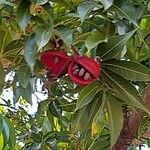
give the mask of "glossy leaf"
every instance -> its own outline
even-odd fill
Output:
[[[33,3],[37,5],[42,5],[48,2],[48,0],[32,0]]]
[[[72,44],[73,40],[73,33],[71,29],[67,27],[63,26],[59,26],[58,28],[57,26],[57,31],[55,30],[56,33],[61,37],[64,42],[68,45]]]
[[[37,117],[40,117],[41,116],[45,109],[51,101],[50,99],[46,99],[48,100],[41,101],[38,106],[38,110],[36,114]]]
[[[3,131],[2,132],[4,140],[4,148],[9,141],[10,134],[10,130],[8,125],[6,121],[5,121],[3,117]]]
[[[91,83],[90,85],[88,85],[85,87],[83,89],[80,93],[79,97],[76,104],[76,110],[74,111],[76,111],[81,108],[88,104],[91,100],[92,102],[92,100],[95,96],[95,94],[99,92],[101,90],[100,85],[95,82]]]
[[[136,89],[132,84],[121,76],[116,74],[111,71],[110,71],[105,68],[105,70],[103,70],[103,76],[105,80],[120,96],[128,105],[136,107],[141,109],[147,112],[148,114],[149,112],[149,110],[144,106],[143,102]]]
[[[141,12],[141,7],[138,7],[134,6],[134,4],[128,0],[126,1],[122,0],[120,1],[114,1],[114,4],[112,8],[110,9],[112,10],[116,12],[116,13],[122,17],[124,17],[131,21],[136,27],[138,27],[137,20],[140,18],[138,18]]]
[[[75,101],[69,102],[68,100],[64,99],[60,101],[61,106],[63,110],[63,111],[70,112],[74,112],[76,104]]]
[[[9,1],[5,0],[1,0],[0,3],[0,4],[4,4],[8,5],[13,6],[13,5],[14,4]]]
[[[104,61],[103,66],[116,73],[119,74],[125,78],[129,80],[136,81],[150,81],[150,69],[146,68],[145,66],[140,64],[140,63],[130,61],[120,60],[122,61],[116,60],[110,60],[105,62]]]
[[[16,104],[18,101],[21,95],[21,91],[20,91],[19,87],[13,87],[13,95],[14,93],[13,98],[13,104]]]
[[[15,130],[10,121],[6,118],[4,118],[9,127],[9,133],[10,131],[9,135],[10,134],[8,143],[9,147],[9,149],[14,149],[15,148],[16,140]]]
[[[88,16],[93,9],[96,5],[96,3],[90,2],[84,2],[86,3],[82,3],[82,4],[78,6],[77,10],[82,22],[87,18],[85,17],[89,17]]]
[[[49,105],[49,112],[54,116],[58,118],[61,118],[62,110],[62,109],[60,105],[59,101],[56,100],[52,101]]]
[[[73,114],[71,122],[71,126],[72,132],[75,132],[89,129],[92,125],[92,123],[93,119],[101,104],[102,93],[97,93],[91,102],[82,108],[78,110]]]
[[[49,18],[50,26],[52,26],[53,28],[54,24],[53,25],[54,18],[54,14],[52,5],[49,3],[47,3],[43,5],[44,10],[47,12]]]
[[[105,125],[104,121],[105,121],[104,117],[105,113],[104,115],[104,109],[106,101],[106,93],[104,92],[102,96],[101,103],[101,105],[98,110],[93,119],[92,126],[92,131],[93,133],[97,133],[101,130],[102,130]]]
[[[3,135],[4,134],[0,133],[0,150],[3,150],[3,146],[4,142]]]
[[[19,82],[23,88],[26,88],[28,85],[29,84],[29,80],[31,76],[30,68],[26,65],[24,65],[20,67],[17,72],[17,77]]]
[[[102,43],[102,45],[100,45],[98,49],[99,49],[99,51],[100,55],[103,60],[114,58],[116,58],[120,59],[122,56],[122,52],[124,48],[126,43],[131,37],[135,32],[135,30],[133,31],[129,31],[131,32],[122,35],[118,35],[113,37],[110,37],[107,42],[108,43]]]
[[[45,119],[41,121],[43,122],[42,125],[42,130],[45,134],[51,131],[52,129],[52,124],[53,122],[49,120],[50,117],[52,116],[48,116],[48,118],[47,117],[43,118]],[[39,121],[41,123],[40,119]],[[37,118],[39,119],[41,118]],[[48,115],[49,115],[49,114],[48,113]]]
[[[30,84],[27,84],[29,85],[25,88],[24,89],[21,85],[19,88],[20,92],[22,96],[28,103],[32,105],[32,92]]]
[[[29,22],[31,17],[30,10],[30,1],[26,0],[27,1],[22,0],[19,5],[17,11],[17,18],[20,26],[24,31],[27,26]]]
[[[40,49],[46,45],[50,39],[52,34],[52,31],[51,30],[41,26],[39,26],[36,28],[35,39],[38,46],[38,49]]]
[[[110,141],[106,140],[96,140],[96,141],[91,144],[93,145],[89,145],[91,146],[87,149],[90,150],[104,150],[108,149],[110,145]]]
[[[25,59],[31,70],[32,72],[35,64],[37,51],[37,47],[34,35],[33,35],[30,37],[29,38],[26,43],[25,46],[25,50],[24,48],[25,53],[24,56],[25,54]]]
[[[97,0],[100,1],[103,5],[105,10],[106,10],[110,7],[112,6],[114,0]]]
[[[85,41],[87,38],[91,33],[89,32],[85,33],[82,34],[77,36],[75,40],[75,43],[78,43],[85,42]]]
[[[101,33],[97,31],[96,31],[94,32],[93,32],[89,35],[85,41],[85,44],[86,46],[89,50],[95,47],[100,43],[103,41],[104,41],[105,37],[104,34]]]
[[[111,143],[111,147],[113,147],[113,146],[116,142],[118,138],[123,127],[123,114],[121,104],[116,100],[118,99],[114,99],[116,98],[110,95],[107,95],[108,98],[107,103],[108,114],[110,126]]]

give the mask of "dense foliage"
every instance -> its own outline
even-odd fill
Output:
[[[125,109],[129,113],[136,111],[145,112],[144,116],[140,122],[140,126],[133,137],[138,139],[142,138],[144,133],[148,130],[149,122],[148,114],[150,113],[149,107],[144,105],[142,98],[145,89],[149,86],[150,76],[150,0],[0,0],[0,89],[1,93],[0,102],[0,149],[21,150],[58,150],[101,150],[112,149],[117,142],[118,137],[125,123]],[[102,69],[99,79],[85,86],[80,86],[74,83],[67,74],[55,79],[50,79],[44,66],[39,59],[42,51],[59,49],[67,53],[68,56],[81,55],[87,56],[98,61],[101,65]],[[37,108],[36,102],[39,104],[36,112],[30,114],[30,110]],[[141,140],[149,146],[149,139],[145,138]],[[130,149],[135,149],[135,146],[130,143]],[[134,125],[130,131],[134,130]],[[12,93],[12,97],[8,96]]]

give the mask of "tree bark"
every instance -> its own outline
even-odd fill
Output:
[[[120,134],[115,145],[113,146],[112,150],[127,150],[128,147],[132,144],[133,144],[132,142],[134,138],[135,138],[138,131],[138,129],[143,118],[145,114],[145,113],[139,110],[130,112],[126,106],[123,110],[124,116],[124,118],[123,129],[122,129]],[[143,100],[144,104],[148,107],[150,107],[150,87],[146,89],[143,95]]]

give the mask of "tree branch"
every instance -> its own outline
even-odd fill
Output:
[[[113,150],[127,150],[127,149],[130,145],[134,144],[133,140],[134,140],[138,131],[138,129],[143,118],[145,114],[145,113],[139,110],[130,112],[127,108],[127,107],[123,109],[124,116],[124,120],[123,129],[122,129],[120,134],[115,145],[113,146]],[[150,107],[150,87],[146,89],[143,95],[143,101],[146,106]],[[148,133],[145,133],[146,136],[145,137],[149,136],[150,131],[146,132]]]

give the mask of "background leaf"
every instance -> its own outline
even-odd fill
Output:
[[[129,82],[121,76],[120,76],[116,74],[111,71],[108,71],[106,68],[105,71],[103,69],[103,73],[105,80],[109,85],[113,88],[128,105],[136,107],[141,109],[147,112],[148,114],[149,112],[149,111],[144,105],[142,100],[134,86]]]
[[[82,22],[83,22],[93,9],[96,5],[96,3],[90,2],[87,2],[80,4],[77,9],[77,10]]]
[[[128,0],[126,1],[120,0],[122,1],[114,1],[114,5],[112,6],[111,10],[115,11],[117,14],[128,19],[137,27],[138,27],[137,21],[139,14],[140,16],[141,11],[141,7],[138,7],[134,6],[132,2]]]
[[[30,10],[30,1],[26,0],[27,1],[22,0],[19,5],[17,11],[17,18],[20,26],[24,31],[27,26],[29,22],[31,17]]]
[[[21,86],[19,86],[20,93],[19,91],[20,94],[21,92],[22,97],[30,104],[32,105],[32,90],[30,84],[27,84],[29,85],[25,88],[24,88]]]
[[[102,3],[106,11],[110,6],[112,6],[114,0],[97,0],[100,1]]]
[[[105,62],[104,61],[103,66],[114,72],[119,74],[125,78],[129,80],[136,81],[149,81],[150,77],[150,69],[149,69],[142,65],[138,63],[130,61],[120,60],[122,61],[116,60],[110,60]]]
[[[93,48],[103,41],[104,41],[105,37],[104,34],[101,33],[97,31],[96,31],[92,33],[87,37],[86,41],[85,39],[85,44],[86,46],[89,50]]]
[[[87,105],[76,111],[75,112],[72,117],[71,124],[71,126],[72,132],[75,132],[89,129],[92,126],[92,122],[96,112],[97,112],[101,104],[102,93],[100,92],[101,93],[97,93],[91,102],[87,104]]]
[[[95,96],[95,94],[101,90],[100,85],[99,85],[95,82],[92,83],[84,88],[83,89],[80,93],[79,97],[76,104],[76,110],[74,111],[76,111],[81,108],[88,104],[91,100],[92,102],[92,100]]]
[[[4,85],[5,79],[5,72],[2,64],[0,62],[0,91],[1,91]]]
[[[107,121],[105,119],[105,113],[104,112],[106,100],[106,93],[104,92],[101,98],[101,105],[95,115],[93,119],[92,126],[92,130],[93,134],[95,134],[101,132],[105,126],[105,123],[103,122]]]
[[[48,2],[48,0],[33,0],[31,1],[37,5],[42,5]]]
[[[65,44],[69,45],[72,44],[73,40],[73,36],[72,38],[73,34],[72,30],[68,27],[63,26],[59,26],[58,28],[57,26],[57,33],[62,39],[65,43]],[[56,30],[55,29],[55,31],[56,31]]]
[[[29,80],[31,76],[30,68],[26,65],[23,66],[22,66],[18,69],[17,73],[17,77],[19,82],[23,88],[26,88],[28,86],[29,82]]]
[[[35,39],[38,46],[38,49],[40,49],[46,45],[50,39],[52,34],[52,30],[49,28],[46,29],[43,25],[43,27],[41,26],[39,26],[36,28]]]
[[[123,115],[122,108],[120,104],[118,102],[113,96],[109,95],[106,95],[108,96],[107,105],[108,111],[108,115],[110,123],[110,127],[111,141],[111,147],[115,144],[121,131],[123,127]]]
[[[119,35],[112,37],[108,39],[107,43],[102,43],[104,44],[100,45],[98,49],[100,50],[99,52],[102,59],[104,60],[114,58],[118,58],[119,60],[122,56],[121,53],[122,55],[122,51],[124,48],[126,43],[131,37],[135,32],[135,29],[134,31],[130,31],[130,32],[123,35]]]
[[[31,70],[32,72],[35,64],[35,63],[37,52],[37,47],[34,35],[30,36],[32,37],[29,37],[25,45],[25,50],[24,48],[25,53],[24,56],[25,54],[25,59]]]

